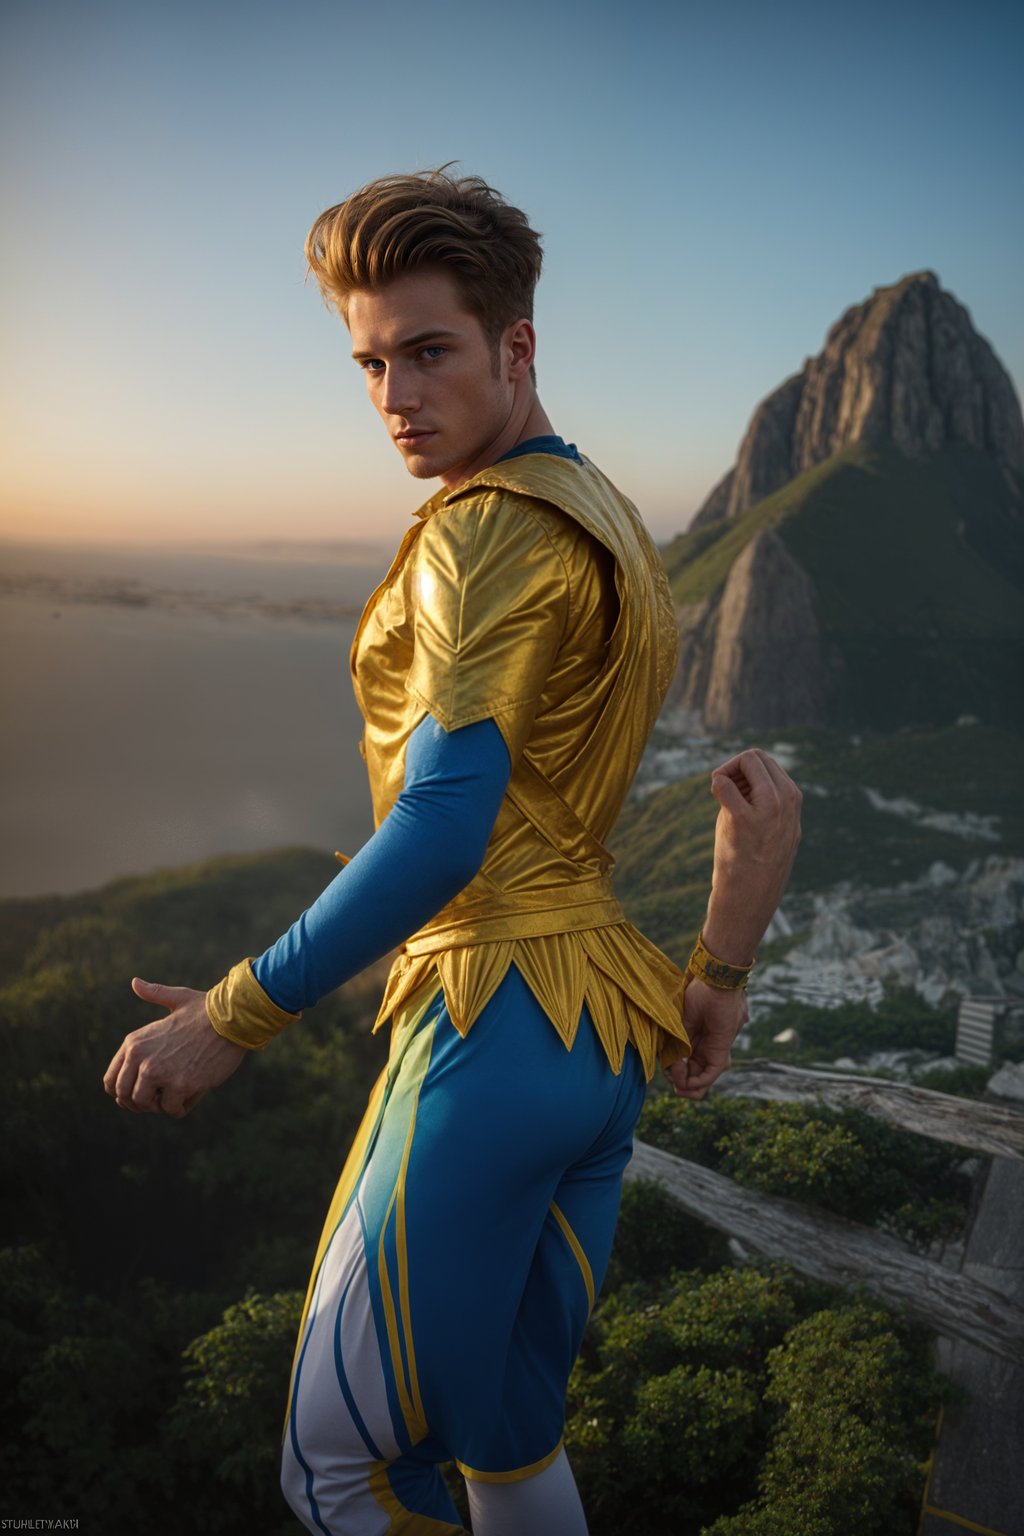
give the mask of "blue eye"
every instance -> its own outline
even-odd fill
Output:
[[[434,345],[423,348],[423,355],[427,356],[431,360],[435,360],[445,354],[446,348],[440,345]]]

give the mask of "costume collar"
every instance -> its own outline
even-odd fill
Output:
[[[580,479],[581,471],[593,468],[583,456],[580,463],[561,456],[539,451],[496,463],[453,489],[443,487],[411,515],[425,521],[457,499],[477,489],[508,489],[535,498],[554,501],[556,505],[563,505],[566,497],[575,504],[582,488]]]

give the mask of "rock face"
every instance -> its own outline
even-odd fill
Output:
[[[974,329],[968,311],[941,287],[934,273],[925,271],[908,275],[892,286],[877,288],[868,300],[849,309],[830,330],[823,351],[757,406],[733,469],[716,485],[694,518],[692,528],[737,514],[852,442],[886,439],[915,456],[952,443],[971,445],[1024,474],[1024,422],[1012,383],[990,346]]]
[[[708,601],[684,610],[681,616],[681,651],[673,704],[700,709],[707,729],[726,732],[740,724],[751,727],[817,724],[823,717],[827,700],[827,680],[810,579],[772,530],[762,530],[748,543],[733,564],[722,590]]]

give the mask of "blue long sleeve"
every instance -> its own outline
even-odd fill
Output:
[[[407,938],[446,905],[478,872],[512,770],[504,738],[491,718],[448,732],[428,713],[411,734],[406,751],[404,787],[393,808],[367,843],[284,935],[252,964],[259,985],[278,1006],[290,1012],[302,1011]]]

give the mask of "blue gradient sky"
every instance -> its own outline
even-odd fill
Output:
[[[368,404],[341,325],[304,281],[303,236],[317,213],[375,175],[458,160],[522,205],[546,238],[546,263],[537,302],[540,391],[551,418],[635,498],[658,538],[679,530],[730,463],[756,402],[821,348],[829,324],[873,289],[926,266],[965,304],[1020,388],[1024,375],[1022,136],[1024,107],[1024,8],[1006,3],[720,4],[408,3],[72,3],[7,0],[0,13],[3,334],[0,535],[69,539],[394,537],[431,486],[411,482]]]

